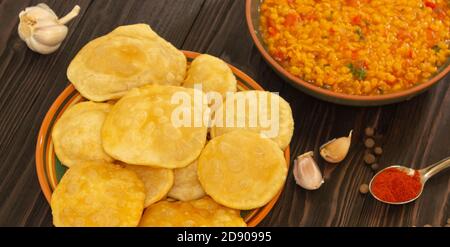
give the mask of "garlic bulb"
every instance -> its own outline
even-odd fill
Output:
[[[333,163],[338,163],[342,161],[346,156],[348,153],[350,147],[352,134],[351,130],[348,137],[346,137],[336,138],[326,143],[320,147],[320,153],[323,158],[328,162]]]
[[[20,20],[18,28],[18,32],[21,39],[26,42],[27,46],[34,51],[43,54],[50,54],[58,49],[68,33],[68,28],[64,25],[79,14],[80,8],[77,4],[66,16],[59,19],[55,13],[45,4],[42,3],[35,6],[29,7],[19,13],[19,18]]]
[[[293,173],[297,184],[303,188],[309,190],[315,190],[321,187],[324,182],[320,169],[316,163],[313,158],[313,152],[308,152],[304,154],[299,156],[298,156],[294,163]]]

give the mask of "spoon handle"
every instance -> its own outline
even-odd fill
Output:
[[[422,173],[425,180],[425,181],[446,168],[450,167],[450,157],[448,157],[428,167],[421,170]]]

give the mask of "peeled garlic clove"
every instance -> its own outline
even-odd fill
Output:
[[[348,137],[343,137],[331,140],[320,147],[320,155],[328,162],[333,163],[337,163],[341,162],[345,158],[348,153],[350,147],[352,134],[351,130]]]
[[[303,188],[309,190],[315,190],[321,187],[324,182],[320,169],[316,163],[313,158],[313,152],[308,152],[304,154],[299,156],[298,156],[294,163],[293,173],[295,178],[296,183]]]

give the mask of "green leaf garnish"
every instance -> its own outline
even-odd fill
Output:
[[[437,53],[442,49],[437,45],[435,45],[431,48]]]
[[[350,70],[354,78],[358,79],[359,80],[364,80],[366,77],[367,76],[367,72],[364,68],[360,67],[359,68],[354,66],[352,63],[351,63],[346,66],[350,69]]]
[[[355,31],[355,33],[359,36],[359,40],[364,40],[365,38],[363,33],[361,29],[361,28],[358,27]]]

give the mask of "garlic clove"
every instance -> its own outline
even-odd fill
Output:
[[[58,18],[56,14],[47,4],[43,3],[40,3],[35,6],[38,7],[42,9],[47,11],[49,13],[47,14],[53,15],[57,20]]]
[[[69,29],[64,25],[67,23],[78,15],[80,11],[80,7],[77,5],[66,15],[59,19],[52,9],[45,4],[38,4],[38,5],[26,8],[26,9],[20,12],[19,17],[20,21],[18,27],[18,32],[21,39],[25,41],[30,49],[41,54],[48,54],[57,50],[67,35]]]
[[[315,190],[321,187],[324,182],[321,172],[318,166],[313,158],[313,152],[308,152],[301,155],[294,161],[294,165],[293,172],[296,183],[303,188],[309,190]]]
[[[20,38],[25,41],[32,35],[32,28],[31,26],[26,24],[22,21],[21,20],[18,26],[18,33]]]
[[[54,46],[60,44],[65,38],[68,32],[68,28],[66,26],[62,25],[56,25],[52,26],[49,26],[40,28],[36,28],[34,32],[33,38],[40,43],[46,44],[48,46]]]
[[[32,37],[26,40],[26,42],[28,47],[32,50],[41,54],[49,54],[55,51],[60,47],[61,43],[55,44],[57,45],[50,46],[43,44],[38,41],[33,37]]]
[[[39,23],[43,21],[50,21],[54,23],[58,20],[58,16],[45,4],[42,3],[35,6],[26,8],[19,13],[19,35],[22,40],[29,38],[33,33],[34,26]]]
[[[351,143],[352,131],[350,131],[349,135],[346,137],[342,137],[335,139],[331,140],[320,147],[320,155],[328,162],[333,163],[337,163],[341,162],[345,158],[348,153]]]
[[[22,40],[24,40],[32,36],[36,25],[38,25],[44,22],[48,25],[55,25],[58,16],[46,13],[46,11],[39,8],[35,6],[36,7],[31,7],[27,8],[19,14],[19,20],[20,20],[18,28],[19,34]]]
[[[49,5],[43,4],[42,3],[35,6],[29,7],[19,13],[19,18],[23,18],[25,21],[34,22],[34,23],[38,22],[42,20],[50,20],[57,21],[58,19],[57,15],[47,6]]]
[[[33,30],[49,27],[60,26],[57,21],[51,20],[42,20],[33,25]]]

